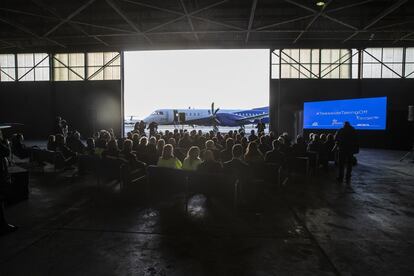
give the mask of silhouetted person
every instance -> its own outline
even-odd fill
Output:
[[[261,152],[263,156],[265,155],[267,151],[271,150],[271,146],[270,148],[267,141],[267,137],[269,137],[264,135],[260,137],[259,141],[258,150]]]
[[[187,150],[184,148],[177,147],[175,138],[172,137],[168,139],[168,144],[172,145],[173,147],[173,155],[177,158],[182,162],[186,156]],[[171,132],[170,134],[172,134]]]
[[[223,168],[221,164],[215,160],[213,152],[210,150],[206,150],[204,154],[204,162],[199,165],[198,167],[198,171],[206,173],[221,173]]]
[[[80,139],[81,137],[79,132],[77,131],[75,131],[71,136],[70,143],[67,143],[69,148],[73,151],[80,154],[84,153],[85,147],[85,146],[81,140]]]
[[[251,133],[248,138],[248,141],[251,142],[256,140],[257,139],[259,138],[257,137],[254,130],[251,130],[250,134]]]
[[[343,128],[339,129],[335,137],[335,140],[337,143],[338,152],[339,156],[339,170],[337,180],[343,182],[345,166],[346,168],[346,180],[349,184],[351,177],[354,154],[359,152],[359,148],[357,134],[354,128],[350,124],[349,122],[345,122]]]
[[[292,142],[292,140],[288,133],[286,132],[284,132],[281,136],[284,140],[284,144],[288,147],[290,147]]]
[[[201,153],[201,157],[204,161],[204,155],[206,150],[209,150],[213,152],[215,159],[218,159],[220,154],[220,153],[217,149],[213,140],[207,140],[205,143],[205,148]]]
[[[47,150],[54,151],[56,151],[56,148],[55,135],[50,135],[48,138],[47,146]]]
[[[295,142],[292,146],[291,153],[293,157],[302,157],[306,156],[307,146],[305,142],[303,137],[300,135],[298,135],[296,139],[296,144]]]
[[[250,142],[247,147],[246,152],[244,156],[244,160],[249,164],[259,165],[264,163],[264,158],[262,154],[258,149],[257,144],[256,142]]]
[[[191,140],[188,132],[185,132],[183,137],[179,140],[178,145],[179,147],[184,149],[187,150],[191,147],[192,143],[192,141]]]
[[[11,143],[12,153],[18,157],[18,158],[23,159],[28,158],[30,154],[30,149],[25,146],[27,145],[23,144],[24,138],[22,134],[18,133],[17,133],[12,136]]]
[[[147,137],[144,136],[139,139],[139,143],[136,147],[135,144],[135,140],[133,150],[134,150],[138,160],[140,160],[146,163],[148,162],[147,157],[147,145],[148,141]]]
[[[139,134],[140,136],[144,136],[146,135],[145,132],[146,125],[144,121],[141,120],[139,123],[138,128]]]
[[[240,141],[241,146],[242,144],[243,152],[246,152],[248,144],[248,140],[247,138],[243,136]]]
[[[104,151],[103,149],[102,156],[103,158],[108,157],[113,157],[117,158],[119,155],[118,145],[116,140],[114,139],[112,139],[108,142],[107,147]]]
[[[0,236],[17,230],[17,227],[14,226],[7,223],[4,213],[4,208],[5,190],[7,183],[11,182],[10,177],[8,171],[8,163],[7,158],[10,154],[9,146],[7,140],[3,139],[2,133],[0,129]]]
[[[284,154],[286,156],[290,154],[290,149],[291,151],[290,145],[287,144],[285,140],[284,136],[280,136],[277,140],[279,141],[278,146],[278,150]]]
[[[121,159],[122,159],[129,165],[131,169],[143,169],[147,166],[146,165],[145,163],[138,160],[135,154],[132,150],[132,146],[133,144],[131,140],[127,139],[124,142],[122,151],[120,151],[119,155]]]
[[[159,139],[157,142],[156,148],[157,152],[157,160],[158,162],[158,158],[161,157],[164,145],[165,145],[165,140],[163,139]]]
[[[183,170],[193,171],[197,170],[198,167],[202,162],[200,158],[200,150],[198,146],[192,146],[188,151],[187,155],[183,162],[182,167]]]
[[[280,151],[281,141],[279,140],[274,140],[272,144],[273,145],[273,149],[272,150],[267,152],[265,156],[265,162],[268,163],[273,163],[278,165],[282,165],[284,161],[285,157],[285,155]]]
[[[257,132],[259,133],[264,132],[266,127],[264,123],[260,121],[257,125],[256,128],[257,128]]]
[[[157,142],[155,137],[153,135],[149,140],[149,141],[146,147],[147,161],[148,164],[151,165],[156,165],[157,162],[159,157],[158,155],[157,148]]]
[[[95,146],[96,152],[100,155],[105,148],[106,150],[107,144],[110,140],[111,139],[110,134],[109,132],[105,130],[101,130],[99,133],[99,137],[95,140]]]
[[[312,134],[311,139],[308,144],[307,151],[315,152],[320,153],[321,149],[321,145],[319,137],[317,134]]]
[[[53,134],[63,134],[62,128],[61,124],[62,118],[58,116],[59,117],[56,117],[53,130]]]
[[[132,150],[136,152],[136,150],[137,152],[139,147],[140,141],[140,135],[138,133],[134,133],[132,136],[132,140],[133,144]]]
[[[225,172],[233,175],[239,178],[240,179],[244,176],[248,175],[250,169],[248,165],[243,159],[243,147],[239,144],[235,144],[232,148],[232,159],[229,161],[223,163],[223,168]]]
[[[67,166],[73,165],[76,161],[76,156],[77,154],[66,146],[65,139],[63,135],[61,134],[57,134],[55,144],[56,142],[56,151],[61,153],[63,158],[62,163],[62,165]]]
[[[148,125],[149,133],[150,138],[151,136],[155,136],[158,128],[158,124],[156,122],[152,122]]]
[[[94,155],[96,154],[95,149],[95,140],[92,138],[88,138],[86,141],[86,148],[85,150],[86,154],[90,155]]]
[[[140,122],[136,122],[134,125],[134,128],[131,132],[131,137],[128,137],[128,139],[131,139],[132,138],[132,134],[136,133],[138,134],[140,133],[139,128]]]
[[[166,144],[163,148],[162,154],[158,161],[157,166],[162,167],[164,167],[176,169],[180,169],[182,168],[182,164],[180,160],[174,156],[174,149],[172,145],[170,144]]]
[[[61,120],[61,127],[62,133],[65,138],[68,136],[69,129],[68,124],[66,120]]]
[[[231,138],[227,138],[226,142],[226,146],[225,149],[220,152],[220,158],[222,162],[226,162],[231,160],[232,158],[232,148],[234,144],[234,140]]]

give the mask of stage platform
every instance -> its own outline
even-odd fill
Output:
[[[59,175],[32,173],[30,177],[30,199],[11,206],[6,209],[9,222],[20,226],[17,232],[0,238],[0,275],[241,275],[414,275],[414,167],[413,163],[397,161],[405,153],[395,151],[363,149],[358,156],[359,163],[354,169],[351,185],[336,183],[333,169],[327,173],[321,172],[306,183],[300,181],[288,182],[286,187],[265,194],[256,206],[242,208],[235,214],[214,201],[207,204],[201,195],[191,198],[188,215],[185,214],[181,204],[174,200],[153,204],[145,197],[139,183],[120,191],[118,185],[97,186],[96,181],[90,177],[82,179]]]

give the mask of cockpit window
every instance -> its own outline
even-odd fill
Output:
[[[155,111],[150,115],[163,115],[163,112],[161,111]]]

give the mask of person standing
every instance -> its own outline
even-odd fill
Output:
[[[10,177],[8,171],[8,163],[7,158],[10,154],[10,150],[8,142],[6,139],[3,139],[2,133],[0,128],[0,235],[2,235],[16,231],[18,227],[8,224],[5,218],[4,211],[4,206],[3,208],[5,193],[5,188],[6,184],[10,181]]]
[[[351,126],[349,122],[346,121],[341,129],[340,128],[335,136],[336,145],[338,149],[339,169],[337,180],[342,183],[344,176],[344,171],[346,167],[346,173],[345,178],[347,183],[351,181],[352,168],[354,161],[354,154],[358,153],[359,151],[358,139],[357,134],[354,127]]]
[[[155,122],[151,122],[148,127],[149,131],[149,133],[150,137],[155,136],[157,132],[158,126],[159,125]]]

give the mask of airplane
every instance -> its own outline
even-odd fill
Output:
[[[124,119],[124,124],[127,125],[134,125],[135,123],[140,121],[137,116],[126,116]]]
[[[231,109],[223,110],[214,108],[214,104],[213,102],[210,109],[194,109],[190,108],[186,109],[157,109],[142,121],[148,124],[154,122],[160,125],[173,125],[180,124],[204,126],[212,126],[215,128],[218,126],[239,127],[248,124],[252,124],[260,122],[267,123],[269,122],[269,107],[254,108],[247,110],[229,110]],[[185,121],[183,122],[179,120],[180,116],[185,117]],[[179,115],[184,114],[186,115]]]

